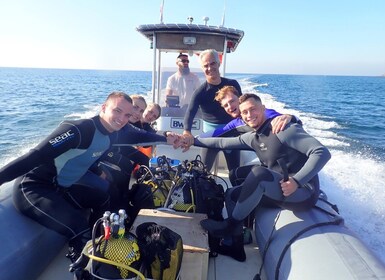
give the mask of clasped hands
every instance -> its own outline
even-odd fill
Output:
[[[182,148],[183,153],[184,152],[186,152],[194,142],[194,138],[192,134],[190,133],[186,133],[180,134],[173,132],[167,132],[167,144],[171,145],[175,148],[173,149]]]

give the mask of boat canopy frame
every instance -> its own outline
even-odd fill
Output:
[[[159,102],[161,93],[160,83],[161,63],[161,58],[162,52],[166,52],[187,53],[191,56],[207,49],[215,49],[222,57],[222,76],[226,74],[226,54],[234,52],[242,39],[244,35],[244,31],[236,29],[219,26],[213,26],[193,24],[167,24],[161,23],[159,24],[147,24],[138,26],[136,30],[150,40],[153,51],[152,87],[152,94],[153,102]]]

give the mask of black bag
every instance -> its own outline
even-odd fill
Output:
[[[193,212],[207,214],[209,218],[217,220],[222,220],[222,211],[224,204],[224,190],[222,184],[217,184],[212,175],[208,174],[204,169],[197,168],[190,171],[186,171],[175,184],[170,191],[170,194],[165,204],[165,207],[178,211],[187,212]]]
[[[139,213],[140,209],[152,209],[161,207],[165,207],[164,206],[172,184],[172,182],[170,179],[170,172],[166,172],[163,170],[158,171],[153,169],[146,166],[141,166],[138,170],[138,177],[136,182],[131,187],[129,193],[129,201],[127,209],[128,214],[131,219],[131,224],[128,225],[131,226],[133,222]]]
[[[189,212],[193,212],[207,214],[208,218],[220,221],[223,220],[222,211],[225,199],[223,186],[221,184],[217,184],[213,176],[207,172],[202,162],[197,159],[189,163],[185,163],[186,168],[181,173],[179,179],[171,190],[165,206],[176,211]],[[209,235],[210,256],[216,257],[221,239],[216,237]]]
[[[183,244],[181,236],[168,228],[152,222],[147,222],[139,225],[136,230],[136,234],[138,238],[139,245],[145,271],[145,277],[158,280],[174,280],[178,279],[182,262],[183,254]]]
[[[148,184],[142,183],[136,183],[132,185],[130,192],[130,196],[127,208],[127,213],[130,218],[130,220],[127,227],[131,227],[141,208],[142,209],[154,209],[155,207],[153,198],[153,194],[151,188]]]
[[[196,188],[196,213],[204,213],[208,215],[208,218],[216,220],[222,220],[222,210],[224,206],[224,190],[222,185],[216,183],[212,176],[200,176],[197,181]]]

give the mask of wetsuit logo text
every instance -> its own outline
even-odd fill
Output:
[[[71,130],[68,131],[54,138],[49,140],[49,142],[52,146],[56,147],[55,146],[59,145],[64,142],[64,141],[69,139],[73,137],[74,135],[75,134],[71,132]]]
[[[260,150],[262,151],[266,151],[267,149],[266,145],[264,144],[266,143],[261,143],[259,146]]]

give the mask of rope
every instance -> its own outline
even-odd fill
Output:
[[[276,225],[282,211],[282,208],[278,213],[278,215],[277,215],[274,223],[270,234],[268,239],[265,245],[262,257],[262,260],[261,265],[259,269],[259,272],[255,275],[254,280],[258,280],[261,279],[260,277],[265,260],[267,252],[268,249],[272,241],[272,237],[275,230]]]
[[[287,243],[282,251],[282,252],[278,261],[277,264],[275,272],[275,279],[278,280],[279,278],[279,273],[280,267],[282,263],[284,257],[287,251],[294,241],[303,234],[312,229],[323,226],[330,225],[339,225],[342,220],[342,218],[338,218],[333,221],[326,222],[315,224],[312,225],[305,228],[300,231],[290,239],[288,243]]]

